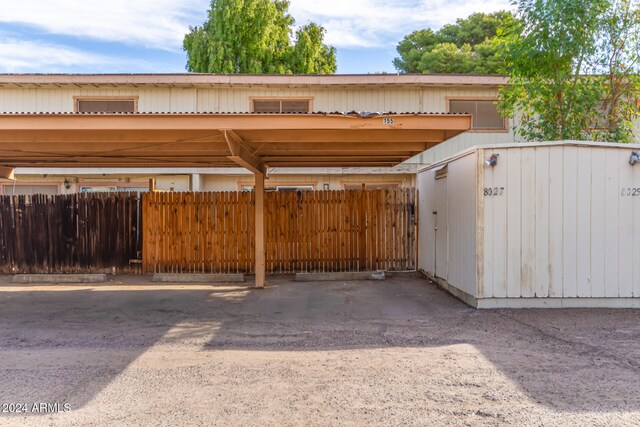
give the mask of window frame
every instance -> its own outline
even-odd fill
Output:
[[[79,101],[87,100],[88,101],[108,101],[112,100],[117,101],[133,101],[134,105],[134,109],[133,113],[138,113],[138,102],[139,96],[135,95],[130,96],[73,96],[73,104],[74,112],[77,113],[79,112]],[[103,114],[125,114],[127,113],[101,113]],[[100,113],[102,112],[94,112],[96,113]]]
[[[356,191],[360,189],[347,190],[346,186],[360,186],[361,188],[364,183],[365,190],[368,190],[368,186],[395,186],[399,189],[402,189],[402,181],[341,181],[341,186],[342,190],[347,191]]]
[[[99,193],[97,192],[86,191],[82,192],[83,188],[100,187],[112,187],[116,189],[109,192],[131,192],[133,191],[138,192],[138,190],[130,190],[136,188],[147,188],[147,192],[149,187],[148,182],[133,182],[111,181],[93,181],[89,180],[87,181],[81,181],[76,184],[76,193]]]
[[[446,106],[446,111],[449,112],[451,111],[451,101],[496,101],[500,100],[496,97],[490,96],[445,96]],[[472,114],[472,127],[465,133],[509,133],[509,118],[502,118],[504,125],[502,128],[473,128],[473,116]]]
[[[56,195],[62,194],[62,188],[63,184],[58,182],[43,182],[36,181],[32,182],[22,182],[8,183],[4,183],[0,184],[0,194],[7,196],[12,196],[13,191],[12,190],[13,187],[28,186],[45,186],[56,187]]]
[[[255,113],[254,102],[255,100],[262,101],[308,101],[309,109],[308,113],[314,112],[314,96],[251,96],[249,98],[249,110],[251,113]],[[281,112],[277,113],[272,114],[304,114],[302,113],[284,113]],[[269,114],[267,113],[258,113],[261,114]]]
[[[315,191],[317,188],[318,182],[300,181],[291,182],[271,181],[265,181],[265,187],[272,187],[276,189],[272,191],[277,191],[277,187],[312,187],[311,191]],[[252,181],[240,181],[237,183],[238,191],[255,191],[255,183]],[[247,189],[251,186],[251,190]]]

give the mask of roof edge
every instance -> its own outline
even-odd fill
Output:
[[[499,75],[425,74],[346,74],[324,75],[261,75],[239,74],[209,74],[181,73],[179,74],[0,74],[0,85],[10,84],[21,85],[152,85],[187,86],[280,85],[334,86],[351,85],[441,85],[505,85],[509,79],[505,76]]]
[[[485,150],[498,149],[502,149],[548,147],[559,147],[557,146],[570,147],[613,148],[635,150],[640,149],[640,143],[620,143],[596,141],[572,140],[565,140],[561,141],[549,141],[527,142],[519,142],[511,143],[475,145],[433,163],[425,166],[418,169],[418,173],[427,171],[436,168],[441,167],[451,162],[474,153],[481,149]]]

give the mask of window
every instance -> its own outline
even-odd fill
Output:
[[[75,112],[86,112],[91,113],[95,112],[110,113],[130,113],[137,112],[137,97],[120,97],[100,98],[90,97],[92,98],[79,97],[75,97]]]
[[[309,191],[314,191],[314,185],[306,185],[273,185],[265,186],[265,192],[286,192]],[[254,191],[254,185],[242,184],[240,186],[241,191]]]
[[[367,190],[391,190],[400,188],[400,183],[360,183],[353,182],[349,183],[344,183],[344,190],[362,190],[363,188]]]
[[[80,186],[80,193],[92,193],[115,192],[145,192],[149,191],[149,187],[131,187],[109,186]]]
[[[33,195],[37,194],[54,195],[58,194],[59,190],[58,185],[36,184],[18,184],[14,186],[13,184],[2,185],[3,195]]]
[[[506,121],[502,118],[497,110],[496,99],[483,100],[463,99],[449,99],[449,111],[453,113],[468,113],[472,115],[472,129],[479,130],[506,130]]]
[[[312,98],[251,98],[251,111],[257,113],[307,113],[311,111],[312,107],[311,108]]]
[[[276,186],[276,191],[283,192],[288,192],[307,191],[313,191],[313,186]]]

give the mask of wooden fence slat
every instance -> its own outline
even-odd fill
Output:
[[[7,273],[60,273],[130,271],[129,260],[137,257],[137,248],[142,236],[136,229],[138,210],[133,208],[138,202],[138,198],[125,193],[119,194],[81,194],[49,196],[43,195],[0,197],[0,271]]]
[[[142,272],[253,272],[255,256],[254,225],[255,197],[254,192],[198,193],[153,192],[141,194],[81,194],[52,196],[0,196],[0,270],[7,272],[41,273],[64,272],[129,271],[129,261],[142,254]],[[272,272],[348,271],[370,269],[404,270],[416,268],[416,251],[417,195],[414,189],[388,190],[309,191],[299,192],[266,192],[265,210],[267,270]]]

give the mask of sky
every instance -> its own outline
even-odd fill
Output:
[[[201,25],[205,20],[211,0],[0,0],[0,73],[185,73],[186,55],[182,48],[182,41],[190,26]],[[459,0],[455,3],[445,0],[291,0],[289,11],[299,26],[312,21],[326,27],[325,42],[337,48],[338,74],[396,72],[391,61],[397,56],[396,45],[407,34],[415,30],[429,27],[435,29],[475,12],[487,13],[510,8],[508,0]]]

